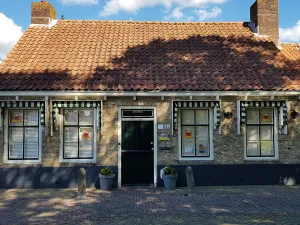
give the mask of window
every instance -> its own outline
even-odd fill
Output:
[[[39,113],[39,110],[26,110],[19,109],[15,110],[8,110],[8,130],[7,134],[8,142],[7,140],[8,155],[7,160],[22,160],[26,161],[31,160],[40,160],[40,146],[39,142],[40,136]]]
[[[275,140],[277,140],[277,133],[275,129],[276,120],[275,117],[275,112],[273,108],[251,108],[247,110],[246,125],[246,158],[276,158],[277,154],[276,149],[277,149]]]
[[[181,149],[180,158],[189,160],[190,159],[212,159],[212,155],[211,151],[212,147],[211,138],[211,124],[210,120],[211,118],[209,109],[183,109],[179,112],[181,112],[181,123],[180,127],[181,145]]]
[[[63,159],[92,159],[95,157],[94,154],[94,109],[63,109],[63,116],[64,119],[63,124]]]

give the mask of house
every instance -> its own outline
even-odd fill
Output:
[[[193,168],[197,185],[281,184],[295,181],[300,183],[300,101],[300,52],[298,44],[279,44],[278,11],[278,0],[257,0],[250,9],[250,22],[149,22],[57,20],[55,10],[49,2],[32,2],[31,24],[12,51],[0,66],[0,125],[1,129],[0,144],[0,188],[26,188],[76,187],[78,168],[86,168],[88,186],[95,186],[100,168],[111,167],[117,175],[116,186],[135,185],[145,185],[162,186],[160,170],[167,165],[172,165],[178,169],[179,175],[178,186],[186,186],[185,169],[189,164]]]

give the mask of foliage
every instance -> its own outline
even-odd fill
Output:
[[[106,168],[101,169],[100,173],[103,175],[112,176],[113,175],[113,171],[110,169],[106,167]]]
[[[167,175],[176,175],[177,174],[177,170],[174,168],[170,166],[166,166],[164,169],[164,174]]]

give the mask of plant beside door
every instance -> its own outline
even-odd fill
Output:
[[[100,172],[99,176],[100,184],[100,189],[105,190],[110,190],[112,189],[115,177],[115,175],[112,170],[106,167],[106,168],[101,169]]]
[[[170,166],[166,166],[163,171],[163,173],[162,177],[164,181],[164,186],[165,190],[174,190],[176,188],[176,184],[178,176],[177,170],[174,168]]]

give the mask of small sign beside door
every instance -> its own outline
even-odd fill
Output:
[[[171,125],[169,124],[158,124],[158,130],[170,130],[171,129]]]

